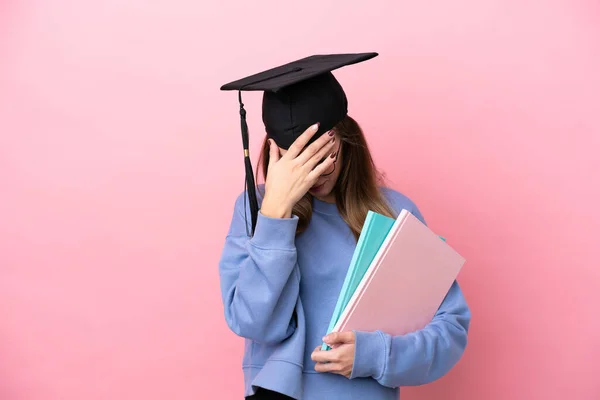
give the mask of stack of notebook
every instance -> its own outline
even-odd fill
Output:
[[[392,335],[401,335],[421,329],[431,321],[466,260],[447,244],[444,238],[440,237],[407,210],[403,210],[397,218],[393,219],[371,211],[368,213],[328,328],[328,332],[353,331],[372,331],[379,330]],[[322,344],[322,350],[329,350],[328,345]]]

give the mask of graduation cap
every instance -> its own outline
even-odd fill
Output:
[[[252,217],[252,232],[254,232],[258,214],[258,205],[252,168],[249,153],[249,139],[245,112],[241,91],[263,91],[262,118],[268,137],[274,140],[279,147],[286,149],[310,126],[318,122],[320,128],[311,138],[310,143],[331,129],[347,115],[348,103],[344,90],[331,72],[336,69],[368,60],[377,56],[376,52],[364,53],[315,55],[285,64],[223,85],[220,90],[237,90],[240,110],[241,127],[246,173],[246,185]]]

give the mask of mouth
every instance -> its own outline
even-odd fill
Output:
[[[321,184],[312,186],[310,190],[311,191],[313,192],[317,192],[323,188],[324,184],[324,183]]]

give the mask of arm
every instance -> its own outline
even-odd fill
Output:
[[[432,321],[423,329],[412,333],[400,336],[392,336],[380,331],[372,332],[355,331],[356,339],[354,364],[351,378],[364,377],[371,377],[377,380],[380,384],[391,387],[419,385],[432,382],[446,374],[460,359],[467,345],[467,337],[471,316],[469,308],[456,280],[452,285]],[[424,217],[413,202],[410,208],[411,212],[425,224]]]
[[[471,314],[457,282],[454,282],[433,320],[423,329],[403,336],[391,336],[380,331],[372,332],[355,332],[356,339],[354,365],[351,378],[366,377],[372,377],[385,386],[392,387],[420,385],[431,382],[445,375],[460,359],[467,344],[467,335]]]
[[[289,218],[270,218],[259,213],[255,232],[253,238],[247,237],[244,213],[244,194],[237,199],[229,231],[227,235],[219,265],[222,298],[226,321],[231,330],[240,336],[264,343],[278,343],[290,336],[295,331],[295,323],[292,319],[299,293],[299,278],[296,263],[295,233],[298,221],[296,215]]]

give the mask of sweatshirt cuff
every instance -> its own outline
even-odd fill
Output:
[[[295,214],[290,218],[274,218],[268,217],[259,212],[257,217],[257,221],[254,233],[251,242],[255,247],[277,250],[277,249],[286,250],[296,250],[295,243],[296,231],[299,219]]]
[[[368,332],[354,331],[355,335],[355,352],[353,368],[350,379],[372,377],[376,379],[382,376],[385,368],[387,351],[386,350],[386,343],[380,331]]]

